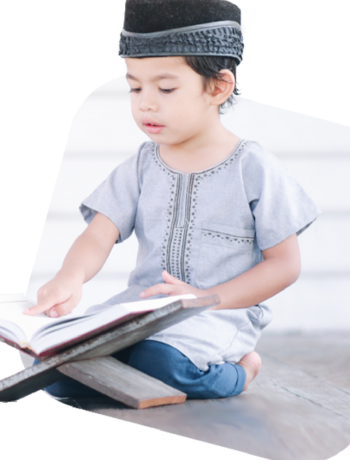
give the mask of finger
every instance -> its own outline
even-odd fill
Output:
[[[170,295],[171,294],[173,290],[173,286],[172,286],[168,284],[161,283],[150,287],[146,289],[142,292],[140,294],[141,297],[144,298],[160,294],[166,295]]]
[[[24,314],[31,316],[33,316],[40,313],[47,312],[53,307],[57,305],[61,304],[69,300],[72,294],[65,293],[58,289],[50,293],[46,294],[41,288],[38,292],[38,303],[33,307],[29,309],[24,311]]]
[[[171,284],[184,285],[188,284],[178,279],[164,270],[162,273],[162,277],[165,282],[166,283]]]
[[[39,301],[35,306],[28,309],[24,311],[24,315],[25,314],[29,316],[33,316],[44,312],[49,310],[58,303],[58,299],[53,296],[49,296],[49,297],[42,301]]]
[[[78,303],[78,302],[75,298],[71,297],[70,299],[65,302],[62,303],[55,306],[49,310],[48,315],[49,316],[54,318],[57,317],[64,316],[68,314],[75,308]]]

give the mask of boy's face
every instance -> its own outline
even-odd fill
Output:
[[[210,104],[211,99],[209,94],[204,92],[202,77],[191,69],[185,62],[182,57],[139,58],[126,58],[127,72],[127,80],[131,89],[132,114],[139,128],[147,134],[157,144],[171,145],[180,144],[194,138],[204,130],[208,129],[208,124],[213,117],[218,115],[218,107]]]

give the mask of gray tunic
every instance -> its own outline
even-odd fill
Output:
[[[256,142],[240,141],[234,150],[224,161],[204,171],[187,174],[169,168],[160,158],[158,146],[152,142],[143,143],[138,152],[115,169],[108,177],[79,207],[85,220],[88,224],[97,212],[104,214],[118,227],[120,234],[117,244],[123,242],[135,231],[139,244],[136,268],[130,274],[127,290],[106,301],[104,305],[110,305],[122,302],[140,300],[139,293],[146,287],[163,282],[161,275],[163,270],[201,290],[226,282],[248,270],[263,260],[261,251],[276,245],[295,233],[299,235],[314,221],[321,212],[296,180],[290,176],[285,168],[274,155],[266,151]],[[242,309],[208,311],[191,318],[148,338],[171,345],[183,353],[200,369],[207,370],[209,364],[236,363],[246,354],[253,350],[262,330],[272,319],[271,311],[264,303]]]

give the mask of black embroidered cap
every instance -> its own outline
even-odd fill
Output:
[[[124,28],[121,34],[119,56],[124,57],[146,57],[186,55],[227,56],[234,57],[239,65],[241,61],[244,47],[240,24],[241,24],[241,14],[240,9],[229,1],[221,0],[126,0]]]

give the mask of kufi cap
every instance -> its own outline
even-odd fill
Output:
[[[129,57],[148,57],[197,55],[206,56],[223,56],[234,57],[239,65],[242,59],[244,45],[241,30],[241,13],[239,8],[231,2],[222,0],[126,0],[124,27],[121,34],[119,55],[124,58]]]

